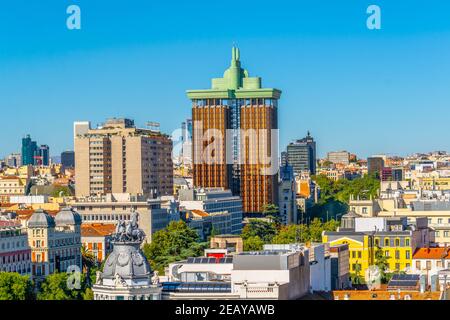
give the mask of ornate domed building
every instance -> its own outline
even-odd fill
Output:
[[[42,210],[36,210],[27,222],[28,236],[28,242],[31,249],[32,271],[32,275],[35,280],[39,282],[49,275],[55,272],[65,272],[70,268],[77,268],[81,270],[81,225],[82,221],[80,216],[76,211],[71,208],[64,208],[54,216]]]
[[[117,225],[115,234],[113,236],[113,251],[106,260],[104,265],[103,272],[98,272],[96,283],[93,287],[94,297],[95,300],[161,300],[162,287],[159,283],[159,279],[157,273],[153,273],[147,260],[140,247],[145,236],[142,230],[138,228],[137,220],[138,216],[137,212],[134,212],[129,222],[120,221]]]

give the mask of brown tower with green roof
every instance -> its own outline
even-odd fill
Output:
[[[272,160],[272,164],[258,160],[269,157],[276,160],[278,152],[277,145],[270,144],[276,133],[273,129],[278,129],[277,112],[278,100],[281,94],[280,90],[272,88],[261,88],[261,77],[250,77],[248,71],[241,67],[239,48],[233,47],[231,65],[224,73],[223,77],[212,79],[211,89],[197,90],[188,90],[187,95],[192,100],[194,183],[195,187],[221,187],[232,190],[233,194],[242,196],[244,213],[260,213],[264,204],[277,203],[277,170],[272,174],[263,173],[271,166],[278,168],[278,164]],[[248,136],[253,132],[257,134],[257,141],[253,140]],[[209,161],[205,161],[205,155],[209,157]],[[216,138],[219,133],[222,139]]]

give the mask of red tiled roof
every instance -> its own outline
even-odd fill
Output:
[[[450,259],[450,248],[439,247],[437,248],[418,248],[413,255],[413,259]]]
[[[20,179],[18,176],[0,176],[0,180],[15,180]]]
[[[0,228],[7,227],[14,227],[21,226],[20,222],[12,220],[0,220]]]
[[[22,210],[17,210],[15,211],[19,217],[19,218],[28,220],[32,215],[35,211],[36,210],[30,209],[20,209]],[[60,211],[52,210],[45,210],[48,214],[54,217]]]
[[[116,226],[113,224],[106,224],[92,223],[94,224],[83,223],[81,226],[81,236],[84,237],[103,237],[108,236],[114,233]]]
[[[332,291],[335,300],[337,297],[339,300],[343,300],[347,297],[348,300],[390,300],[392,295],[397,300],[405,300],[408,295],[410,300],[440,300],[441,292],[429,292],[429,291],[422,293],[418,291],[402,291],[399,293],[395,291],[387,291],[384,289],[371,291],[369,290],[350,290]]]

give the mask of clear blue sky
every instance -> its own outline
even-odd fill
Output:
[[[419,1],[410,0],[232,1],[188,1],[18,0],[0,3],[0,157],[20,149],[21,137],[29,132],[40,144],[49,144],[53,155],[72,147],[72,122],[78,120],[91,120],[95,125],[108,117],[131,117],[140,125],[149,120],[161,122],[163,132],[171,133],[190,113],[190,103],[185,94],[186,89],[209,88],[211,77],[220,77],[230,62],[230,49],[234,42],[240,47],[243,66],[254,76],[262,76],[264,86],[283,89],[279,112],[282,145],[302,136],[309,130],[318,142],[319,155],[324,155],[327,151],[345,149],[363,156],[377,153],[404,154],[437,150],[450,150],[450,1],[437,0]],[[369,4],[378,4],[382,11],[382,30],[371,31],[366,28],[366,10]],[[71,4],[80,5],[82,13],[82,29],[74,32],[66,28],[66,8]]]

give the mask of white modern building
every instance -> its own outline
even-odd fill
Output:
[[[179,199],[180,211],[183,208],[189,210],[199,210],[211,214],[221,212],[228,212],[230,215],[230,227],[227,233],[232,234],[240,234],[242,230],[242,221],[243,217],[242,200],[239,196],[233,196],[230,190],[225,190],[221,188],[202,188],[198,189],[179,190]]]
[[[180,299],[203,299],[238,300],[293,300],[298,299],[308,294],[310,289],[310,274],[309,249],[299,246],[292,246],[290,250],[277,249],[254,252],[245,252],[221,258],[208,257],[192,258],[169,266],[169,281],[163,283],[163,299],[175,300]]]

